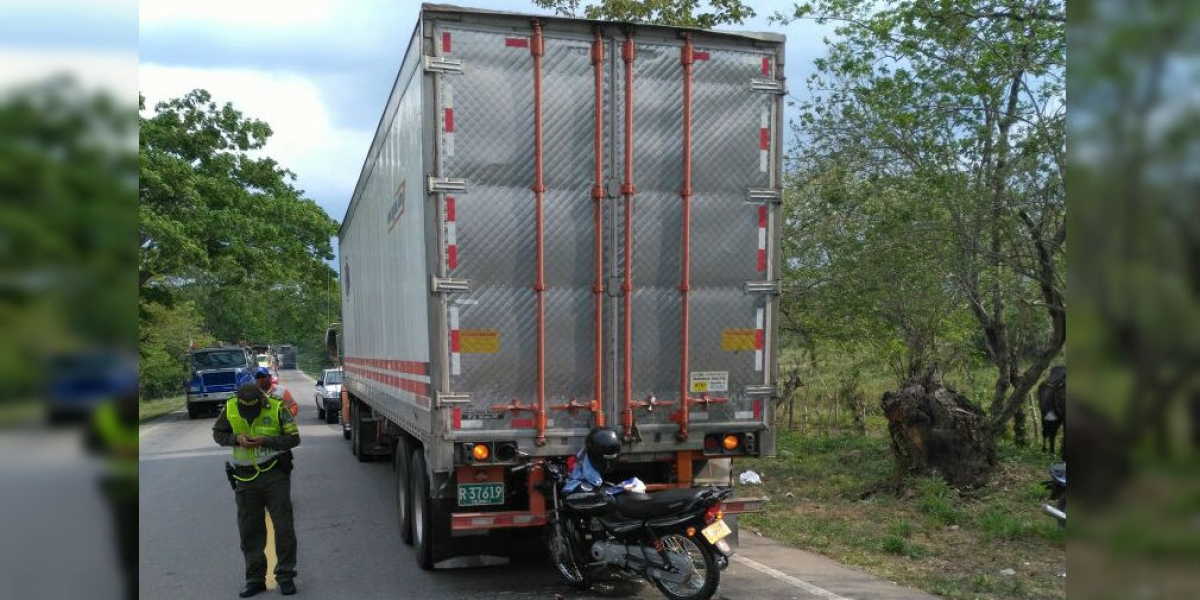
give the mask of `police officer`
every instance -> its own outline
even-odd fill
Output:
[[[256,384],[248,383],[239,388],[235,396],[229,399],[213,426],[213,438],[220,445],[233,447],[233,465],[227,463],[227,471],[235,490],[241,546],[246,566],[245,574],[246,584],[238,596],[246,598],[264,591],[267,562],[264,552],[267,537],[264,510],[269,513],[275,530],[275,545],[279,558],[274,572],[282,595],[295,594],[296,541],[290,492],[292,461],[291,449],[300,443],[299,431],[291,413],[279,399],[268,397]]]

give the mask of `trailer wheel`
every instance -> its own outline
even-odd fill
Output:
[[[350,402],[350,427],[349,436],[352,455],[358,456],[359,431],[358,408],[357,401],[352,399]]]
[[[426,467],[422,452],[418,450],[413,452],[409,474],[412,503],[412,525],[414,548],[418,564],[422,569],[429,570],[433,568],[434,562],[434,524],[433,503],[430,497],[430,485],[426,471]]]
[[[412,456],[411,444],[406,436],[401,435],[398,439],[394,454],[394,463],[396,474],[396,504],[399,530],[403,542],[408,545],[413,545],[413,527],[411,485],[409,473]]]

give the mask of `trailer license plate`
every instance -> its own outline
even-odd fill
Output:
[[[703,529],[702,533],[710,544],[715,544],[722,539],[732,534],[732,532],[728,525],[721,519],[719,519]]]
[[[504,503],[504,484],[501,482],[491,483],[463,484],[458,485],[458,506],[500,505]]]

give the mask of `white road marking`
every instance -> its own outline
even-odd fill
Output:
[[[731,560],[738,562],[760,572],[770,576],[775,579],[806,591],[814,595],[831,600],[849,600],[849,599],[779,571],[738,554],[731,557]]]

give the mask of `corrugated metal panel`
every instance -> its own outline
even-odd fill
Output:
[[[471,419],[512,400],[536,403],[536,326],[532,63],[529,49],[530,17],[430,5],[415,37],[399,81],[369,157],[342,231],[344,322],[347,360],[347,388],[395,421],[421,428],[423,438],[434,438],[433,423],[532,438],[532,415],[526,412],[497,419]],[[761,421],[768,410],[745,395],[743,388],[771,383],[774,303],[766,295],[746,293],[744,284],[776,277],[778,244],[777,207],[747,201],[748,191],[778,186],[780,98],[751,89],[750,80],[772,78],[782,38],[694,32],[698,55],[693,82],[692,281],[689,371],[735,401],[698,415],[692,430],[712,423]],[[543,68],[545,155],[546,398],[547,406],[592,398],[594,329],[592,187],[594,105],[590,23],[546,17]],[[633,397],[678,401],[680,383],[682,90],[679,40],[672,28],[638,27],[635,82],[634,337]],[[619,50],[623,29],[605,24],[605,178],[613,195],[621,178],[624,90]],[[606,331],[619,332],[623,204],[619,196],[605,199]],[[610,424],[620,423],[620,335],[605,339],[605,400]],[[681,449],[669,435],[678,405],[637,416],[651,437],[639,450]],[[564,444],[563,433],[590,425],[588,412],[551,411],[553,448]],[[420,32],[426,32],[424,53],[462,62],[461,69],[423,75],[410,65],[422,58]],[[430,274],[465,283],[471,291],[429,298]],[[433,406],[437,391],[471,395],[455,417]],[[422,178],[429,174],[463,181],[462,191],[430,195]],[[407,196],[396,219],[398,190],[403,181]],[[415,408],[435,410],[414,425]]]

